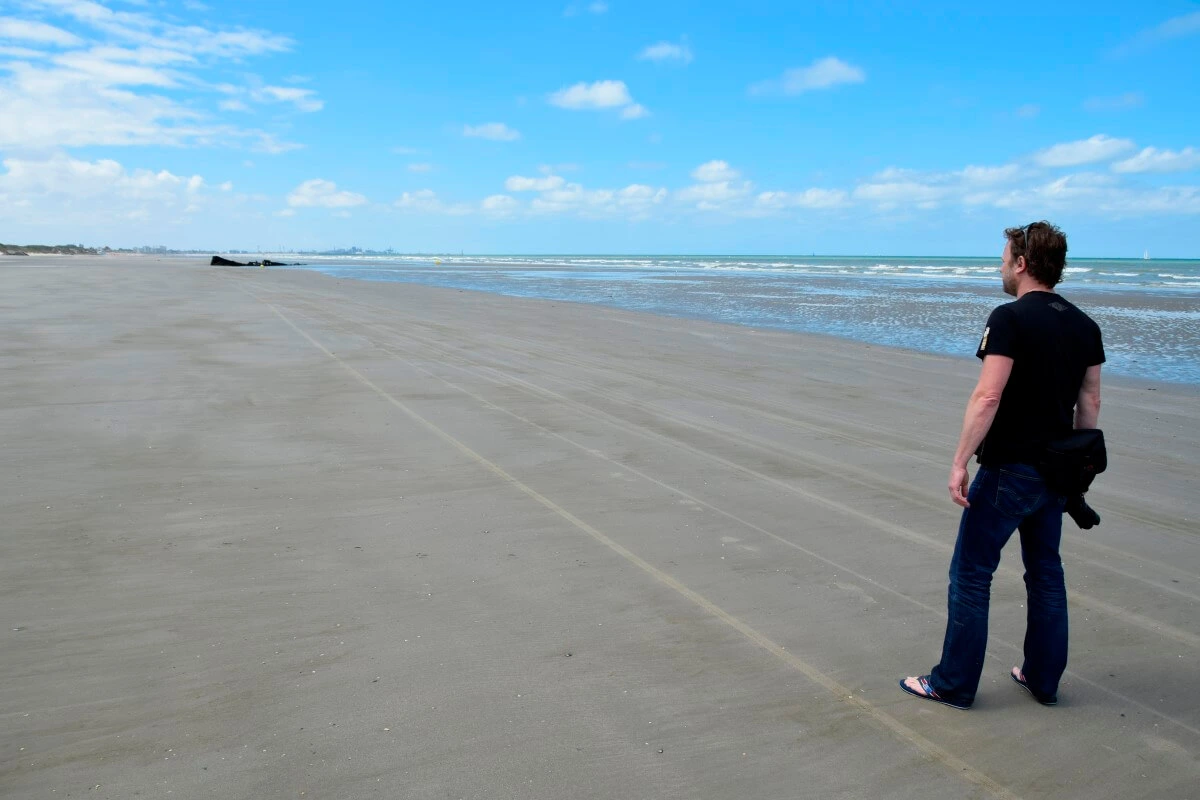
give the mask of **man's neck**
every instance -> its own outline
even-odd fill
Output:
[[[1053,294],[1054,290],[1037,281],[1030,280],[1026,281],[1022,281],[1018,286],[1016,297],[1018,299],[1031,292],[1043,292]]]

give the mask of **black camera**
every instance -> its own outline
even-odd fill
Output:
[[[1073,519],[1080,529],[1088,530],[1099,524],[1101,520],[1099,514],[1086,503],[1084,496],[1080,494],[1068,499],[1064,511]]]

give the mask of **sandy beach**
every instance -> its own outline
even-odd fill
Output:
[[[965,713],[911,699],[896,687],[900,676],[927,672],[939,655],[945,621],[946,574],[958,516],[944,481],[978,363],[841,340],[447,289],[335,279],[310,272],[210,267],[187,258],[0,258],[0,513],[0,675],[0,797],[434,798],[1199,798],[1200,752],[1200,388],[1107,378],[1101,415],[1111,466],[1089,496],[1104,522],[1086,533],[1065,522],[1064,557],[1071,603],[1071,657],[1057,708],[1041,708],[1007,678],[1020,657],[1025,615],[1018,544],[1010,542],[993,587],[989,657],[975,708]]]

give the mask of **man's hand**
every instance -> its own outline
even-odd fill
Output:
[[[967,498],[967,494],[969,487],[969,474],[966,467],[956,465],[952,467],[948,483],[948,486],[952,501],[956,504],[965,508],[969,508],[970,504]]]

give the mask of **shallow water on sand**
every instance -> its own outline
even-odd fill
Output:
[[[989,311],[1009,299],[1001,292],[997,259],[959,259],[672,257],[565,256],[345,257],[281,256],[286,260],[305,259],[305,268],[344,278],[406,282],[491,292],[508,295],[600,304],[626,309],[758,327],[827,334],[859,341],[949,355],[972,356]],[[1200,261],[1071,260],[1060,293],[1091,315],[1103,329],[1107,358],[1106,371],[1127,376],[1200,385]]]

